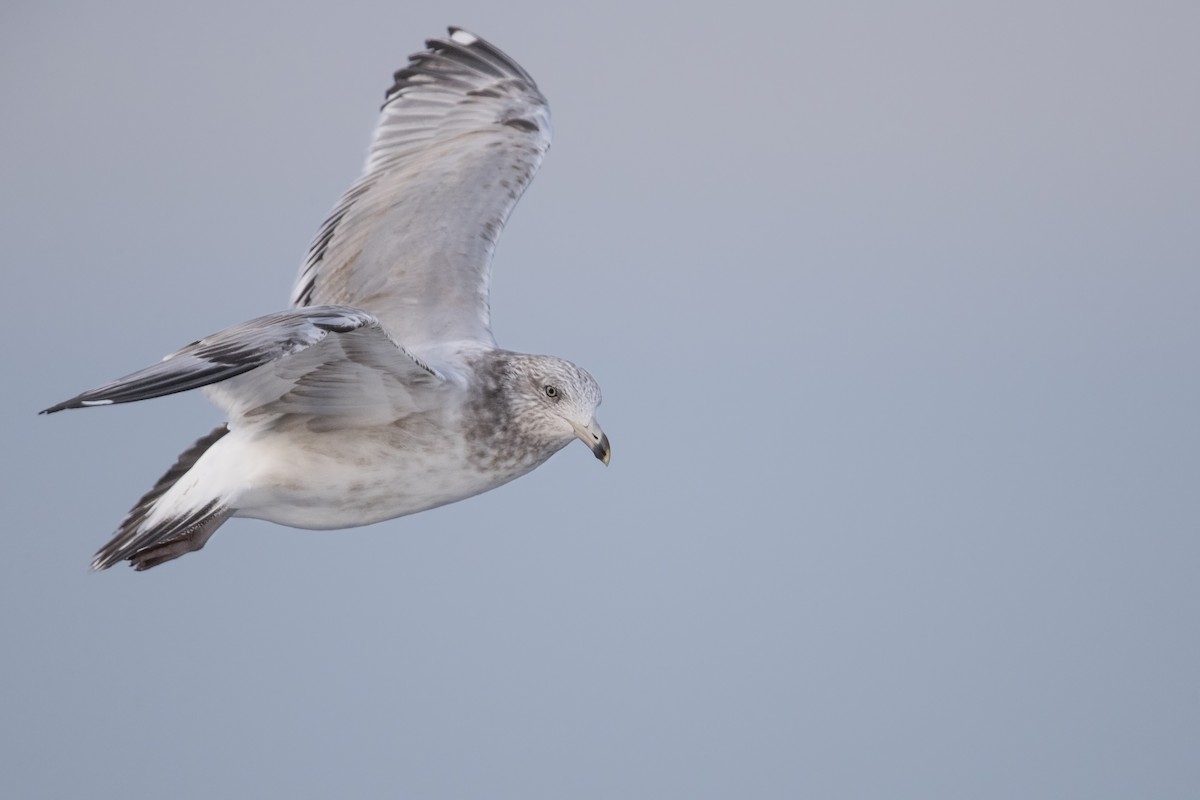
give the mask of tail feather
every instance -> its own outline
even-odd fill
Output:
[[[228,425],[221,425],[197,441],[180,455],[175,463],[137,503],[127,515],[110,541],[97,552],[92,564],[93,569],[102,570],[128,558],[138,570],[146,569],[191,551],[200,549],[211,535],[233,512],[214,500],[184,515],[180,515],[152,524],[148,524],[158,504],[172,487],[190,470],[207,450],[228,433]]]
[[[187,520],[172,527],[181,529],[179,533],[167,535],[153,544],[142,547],[134,552],[127,558],[136,571],[143,571],[191,552],[200,550],[212,535],[232,514],[231,510],[218,507],[214,501]]]

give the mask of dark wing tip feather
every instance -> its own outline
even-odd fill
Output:
[[[455,40],[456,35],[462,34],[474,40],[467,46],[478,54],[484,55],[498,66],[502,67],[505,71],[514,73],[534,86],[534,81],[531,75],[513,59],[497,47],[485,39],[460,27],[450,25],[448,29],[451,39]]]
[[[449,38],[432,38],[425,41],[427,49],[409,56],[409,65],[395,72],[393,85],[385,92],[385,105],[394,99],[408,87],[421,84],[420,76],[433,77],[442,82],[451,81],[455,71],[461,76],[464,69],[494,78],[517,77],[536,90],[536,84],[531,75],[512,58],[486,40],[460,27],[449,26]]]
[[[110,405],[119,402],[129,402],[127,401],[108,399],[95,399],[98,390],[89,390],[73,398],[59,403],[38,412],[39,415],[53,414],[63,410],[95,406]]]

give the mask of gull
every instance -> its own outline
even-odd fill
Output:
[[[231,517],[250,517],[304,529],[335,529],[366,525],[442,506],[495,488],[531,471],[576,438],[582,440],[606,466],[610,460],[610,442],[595,419],[601,389],[589,373],[565,359],[498,349],[490,327],[489,288],[491,258],[500,230],[543,159],[552,138],[549,106],[530,75],[508,56],[479,36],[452,26],[447,37],[431,39],[395,76],[382,108],[362,175],[342,197],[316,236],[294,286],[291,307],[226,329],[189,344],[158,363],[49,407],[40,413],[137,401],[200,388],[229,420],[194,443],[135,505],[91,564],[98,571],[125,560],[141,571],[202,548],[218,528]]]

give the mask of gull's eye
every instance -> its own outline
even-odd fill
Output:
[[[546,385],[544,388],[545,395],[549,398],[553,399],[557,399],[559,396],[559,391],[557,387],[553,385]]]

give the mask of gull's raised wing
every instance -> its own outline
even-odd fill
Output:
[[[448,38],[427,40],[427,50],[410,57],[410,64],[395,74],[395,83],[388,92],[362,177],[342,198],[318,234],[295,286],[292,301],[297,306],[334,303],[363,308],[375,315],[395,340],[411,348],[463,340],[492,345],[488,299],[490,263],[496,240],[510,212],[530,182],[551,142],[550,110],[529,74],[489,42],[453,27]]]
[[[166,357],[163,361],[46,409],[43,414],[67,409],[138,401],[203,387],[211,400],[229,415],[231,424],[290,415],[313,417],[318,427],[354,427],[384,423],[436,406],[448,380],[393,342],[373,316],[359,309],[335,306],[316,306],[263,316],[201,339]]]

